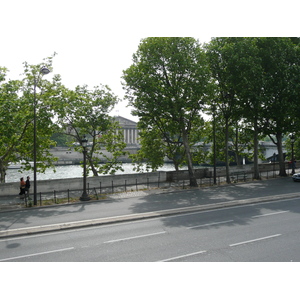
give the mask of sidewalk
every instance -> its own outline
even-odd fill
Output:
[[[0,196],[0,213],[2,211],[16,209],[20,209],[24,208],[25,203],[24,199],[20,199],[20,197],[17,193],[13,196]],[[172,188],[169,182],[160,182],[160,190],[166,191],[166,189],[170,191],[174,190],[178,190],[182,189],[182,182],[180,181],[177,183],[172,183]],[[212,187],[213,178],[206,178],[201,180],[199,184],[204,186],[199,186],[200,189],[206,188],[208,186]],[[70,198],[75,198],[79,199],[83,190],[79,190],[77,191],[70,191],[69,194]],[[43,203],[45,199],[46,200],[53,201],[54,197],[53,192],[48,193],[43,193]],[[272,179],[272,172],[270,171],[268,172],[262,172],[261,175],[263,180],[267,180]],[[117,195],[130,195],[130,192],[120,193],[121,189],[119,191],[117,186],[115,189],[115,196],[109,196],[109,198],[120,197]],[[67,200],[68,196],[67,192],[63,192],[57,191],[57,199],[66,198]],[[237,169],[237,171],[242,172],[249,171],[250,166],[245,166],[241,169]],[[148,189],[148,186],[141,184],[143,185],[139,185],[139,190],[144,190]],[[184,188],[188,190],[188,180],[185,180],[185,184]],[[226,177],[222,177],[221,185],[225,184]],[[251,176],[247,178],[247,182],[251,181]],[[153,188],[150,188],[149,193],[153,193]],[[217,177],[218,185],[220,185],[219,179]],[[107,189],[109,193],[109,186],[103,189]],[[40,202],[38,194],[38,206]],[[288,175],[290,172],[290,168],[287,171]],[[232,173],[236,173],[233,168]],[[141,195],[135,193],[131,195]],[[235,183],[233,179],[231,183]],[[242,178],[240,175],[240,181]],[[142,191],[141,194],[145,194]],[[300,169],[295,171],[300,171],[300,170]]]
[[[82,202],[71,204],[18,209],[0,212],[0,238],[28,234],[81,227],[86,226],[107,224],[169,215],[187,212],[203,210],[267,201],[300,197],[300,183],[296,183],[292,181],[291,176],[286,178],[280,178],[204,188],[200,188],[180,189],[176,188],[156,189],[132,192],[113,194],[104,200]]]

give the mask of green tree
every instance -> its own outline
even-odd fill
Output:
[[[0,128],[1,132],[0,149],[0,182],[5,182],[5,174],[10,162],[19,162],[21,154],[19,151],[23,149],[18,147],[20,145],[31,120],[25,120],[21,108],[22,104],[19,100],[19,93],[22,85],[22,81],[16,81],[12,80],[6,81],[7,68],[0,68],[0,77],[1,81],[0,90]]]
[[[138,123],[139,133],[141,148],[137,153],[138,154],[131,155],[133,162],[137,165],[137,169],[142,171],[145,163],[146,163],[146,169],[156,170],[164,164],[164,158],[166,157],[173,162],[176,172],[182,165],[186,164],[186,156],[182,136],[178,131],[172,132],[174,126],[168,127],[166,122],[160,122],[163,127],[159,128],[153,126],[149,126],[148,123],[143,120]],[[201,138],[200,133],[202,132],[201,129],[204,123],[203,118],[193,118],[192,127],[189,137],[190,148],[192,149],[192,159],[194,163],[203,162],[203,152],[201,148],[196,146],[197,142],[199,142]]]
[[[141,125],[139,122],[138,126],[139,132],[139,140],[141,148],[134,154],[130,155],[131,160],[135,166],[135,170],[143,172],[146,167],[146,171],[151,171],[149,170],[155,171],[164,164],[164,159],[166,155],[168,156],[166,148],[167,146],[164,142],[163,138],[160,131],[156,128],[151,127],[143,128],[139,125]],[[176,169],[177,164],[175,160],[174,164]]]
[[[33,124],[34,114],[34,104],[36,104],[37,134],[37,168],[38,172],[44,172],[46,168],[52,166],[54,159],[49,150],[50,146],[55,144],[50,139],[55,127],[52,121],[53,114],[49,108],[48,102],[56,93],[48,88],[55,85],[55,80],[51,83],[41,77],[40,70],[43,65],[52,71],[52,62],[54,55],[43,60],[43,63],[36,65],[31,65],[26,62],[24,64],[24,72],[22,80],[6,80],[7,69],[1,68],[0,104],[0,127],[2,132],[0,146],[0,172],[1,174],[0,181],[5,183],[5,173],[10,163],[22,161],[23,169],[28,170],[32,168],[30,163],[33,159],[33,144],[34,128]],[[34,88],[36,88],[36,98],[34,98]],[[44,94],[47,93],[47,102]]]
[[[262,90],[263,88],[263,106],[264,110],[262,122],[262,128],[265,134],[269,136],[273,142],[277,146],[278,152],[280,171],[279,176],[287,176],[284,163],[283,142],[284,136],[295,131],[294,122],[300,117],[294,114],[298,109],[299,105],[298,101],[299,97],[300,81],[300,48],[298,44],[294,44],[290,38],[256,38],[255,41],[261,58],[263,73]]]
[[[52,139],[56,144],[57,147],[68,147],[72,142],[73,141],[71,137],[63,133],[59,132],[55,132],[51,137],[51,141]]]
[[[265,113],[264,100],[265,102],[264,91],[264,73],[262,63],[262,59],[256,44],[256,38],[217,38],[212,41],[219,54],[219,60],[225,69],[227,74],[226,81],[234,90],[235,99],[237,100],[234,107],[235,114],[238,111],[239,119],[245,123],[246,127],[251,128],[253,135],[253,141],[254,145],[253,149],[254,169],[254,179],[260,179],[258,164],[259,154],[259,137],[263,131],[263,117]]]
[[[78,143],[74,150],[82,152],[81,142],[84,136],[89,137],[90,146],[87,155],[88,166],[95,177],[102,173],[112,173],[121,168],[121,163],[118,159],[118,157],[125,154],[124,150],[125,146],[123,134],[118,124],[113,118],[108,115],[118,101],[116,97],[107,86],[98,86],[93,89],[89,89],[87,85],[82,86],[77,86],[73,91],[66,88],[62,88],[62,97],[61,101],[56,103],[55,109],[58,119],[57,123],[60,128],[60,132],[72,137],[72,143]],[[106,162],[100,165],[100,162],[103,162],[103,157]]]
[[[137,51],[133,56],[133,63],[127,70],[123,71],[123,78],[125,81],[126,96],[130,103],[134,108],[133,114],[139,116],[141,123],[148,124],[149,128],[154,128],[160,130],[162,138],[168,134],[171,136],[181,136],[189,172],[190,182],[190,186],[197,186],[192,160],[191,147],[189,136],[191,132],[193,120],[199,118],[199,114],[210,93],[210,73],[204,52],[197,41],[192,38],[146,38],[141,41]]]
[[[230,128],[233,124],[237,124],[240,119],[239,99],[237,98],[235,89],[236,89],[235,75],[232,69],[232,45],[239,39],[231,38],[216,38],[206,45],[206,54],[208,58],[213,77],[218,87],[217,94],[210,102],[211,110],[224,121],[224,142],[225,146],[224,149],[226,169],[226,179],[227,183],[230,183],[229,165],[230,161],[229,154],[229,140]]]

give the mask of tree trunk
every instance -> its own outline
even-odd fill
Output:
[[[190,182],[190,186],[195,187],[197,187],[198,186],[193,167],[192,160],[191,152],[187,135],[186,131],[183,127],[182,134],[183,142],[185,149],[187,159],[189,176]]]
[[[87,154],[87,160],[89,161],[89,165],[93,173],[93,176],[97,177],[98,175],[99,177],[97,169],[95,167],[91,156]]]
[[[279,176],[287,176],[287,174],[285,168],[283,152],[282,145],[282,134],[278,134],[276,135],[277,141],[278,156],[279,160]]]
[[[239,153],[239,138],[238,125],[236,124],[235,141],[235,157],[237,166],[240,167],[242,166],[242,159]]]
[[[0,160],[0,183],[5,183],[5,179],[6,175],[7,166],[5,167],[2,160]]]
[[[178,164],[173,161],[174,167],[175,167],[175,171],[178,172],[179,170],[179,164]]]
[[[257,121],[255,118],[254,123],[254,173],[253,178],[259,180],[261,179],[260,176],[258,162],[258,128]]]
[[[229,131],[228,118],[226,118],[225,121],[225,154],[226,172],[226,181],[229,185],[231,183],[229,171],[229,158],[228,147],[229,135]]]

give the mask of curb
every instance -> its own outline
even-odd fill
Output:
[[[269,196],[258,198],[253,198],[241,200],[234,200],[230,201],[211,204],[198,205],[196,206],[170,209],[151,212],[134,214],[117,216],[86,220],[63,223],[30,227],[0,231],[0,238],[15,237],[23,235],[28,235],[32,234],[63,230],[93,226],[105,225],[110,224],[140,220],[173,215],[181,214],[191,212],[202,211],[214,209],[223,208],[242,205],[249,204],[253,204],[261,202],[265,202],[274,201],[282,199],[290,199],[300,197],[300,193],[289,193],[291,194],[281,195]]]

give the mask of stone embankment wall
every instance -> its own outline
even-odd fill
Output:
[[[109,175],[94,177],[87,177],[87,183],[91,189],[101,187],[106,188],[104,187],[118,186],[124,186],[125,182],[127,186],[138,184],[156,183],[160,182],[173,181],[188,180],[189,178],[188,170],[182,170],[177,172],[173,171],[164,172],[164,171],[144,173],[116,175]],[[56,191],[79,190],[83,188],[83,177],[77,178],[58,179],[48,180],[39,180],[38,182],[37,189],[38,193],[44,193]],[[19,182],[13,182],[9,183],[0,184],[0,196],[9,196],[18,195],[19,191]],[[212,168],[202,168],[200,169],[195,169],[196,179],[204,178],[208,178],[213,176],[213,172]],[[269,164],[260,164],[259,168],[260,172],[278,171],[279,167],[278,163],[271,163]],[[238,172],[253,173],[253,165],[245,165],[241,167],[230,167],[230,172]],[[217,176],[225,176],[225,168],[223,167],[217,169]],[[286,169],[290,166],[286,163]],[[32,184],[31,193],[33,189],[33,182]]]
[[[169,181],[173,181],[188,180],[189,178],[189,174],[188,170],[182,170],[178,171],[168,171],[166,175],[166,180]],[[204,178],[206,177],[210,177],[211,173],[211,171],[209,171],[209,168],[202,168],[200,169],[195,169],[195,175],[196,179]]]
[[[189,179],[189,175],[188,170],[181,170],[177,172],[175,171],[171,171],[167,172],[166,176],[167,176],[166,180],[169,181],[174,181],[187,180]],[[230,173],[245,173],[250,174],[254,172],[254,168],[252,163],[247,165],[239,166],[230,166],[229,171],[230,169]],[[214,168],[210,167],[209,168],[205,168],[195,169],[195,173],[196,179],[208,178],[212,178],[213,176],[213,169]],[[279,169],[279,164],[277,163],[262,163],[264,164],[259,164],[259,172],[269,172],[278,171]],[[218,167],[217,170],[217,176],[220,177],[226,176],[226,168],[224,167]],[[285,162],[286,171],[287,170],[291,167],[288,162]]]
[[[111,175],[100,176],[96,177],[87,177],[87,183],[91,189],[95,188],[104,187],[112,187],[112,181],[114,186],[124,185],[126,180],[126,185],[135,185],[138,181],[138,184],[142,184],[162,182],[166,182],[166,172],[159,171],[161,172],[154,172],[135,174]],[[38,180],[37,189],[37,193],[44,193],[56,191],[79,190],[83,188],[83,177],[77,178],[58,179],[48,180]],[[12,182],[10,183],[4,183],[0,184],[0,190],[1,196],[9,196],[18,195],[19,191],[19,182]],[[33,181],[31,181],[31,194],[33,191]]]

